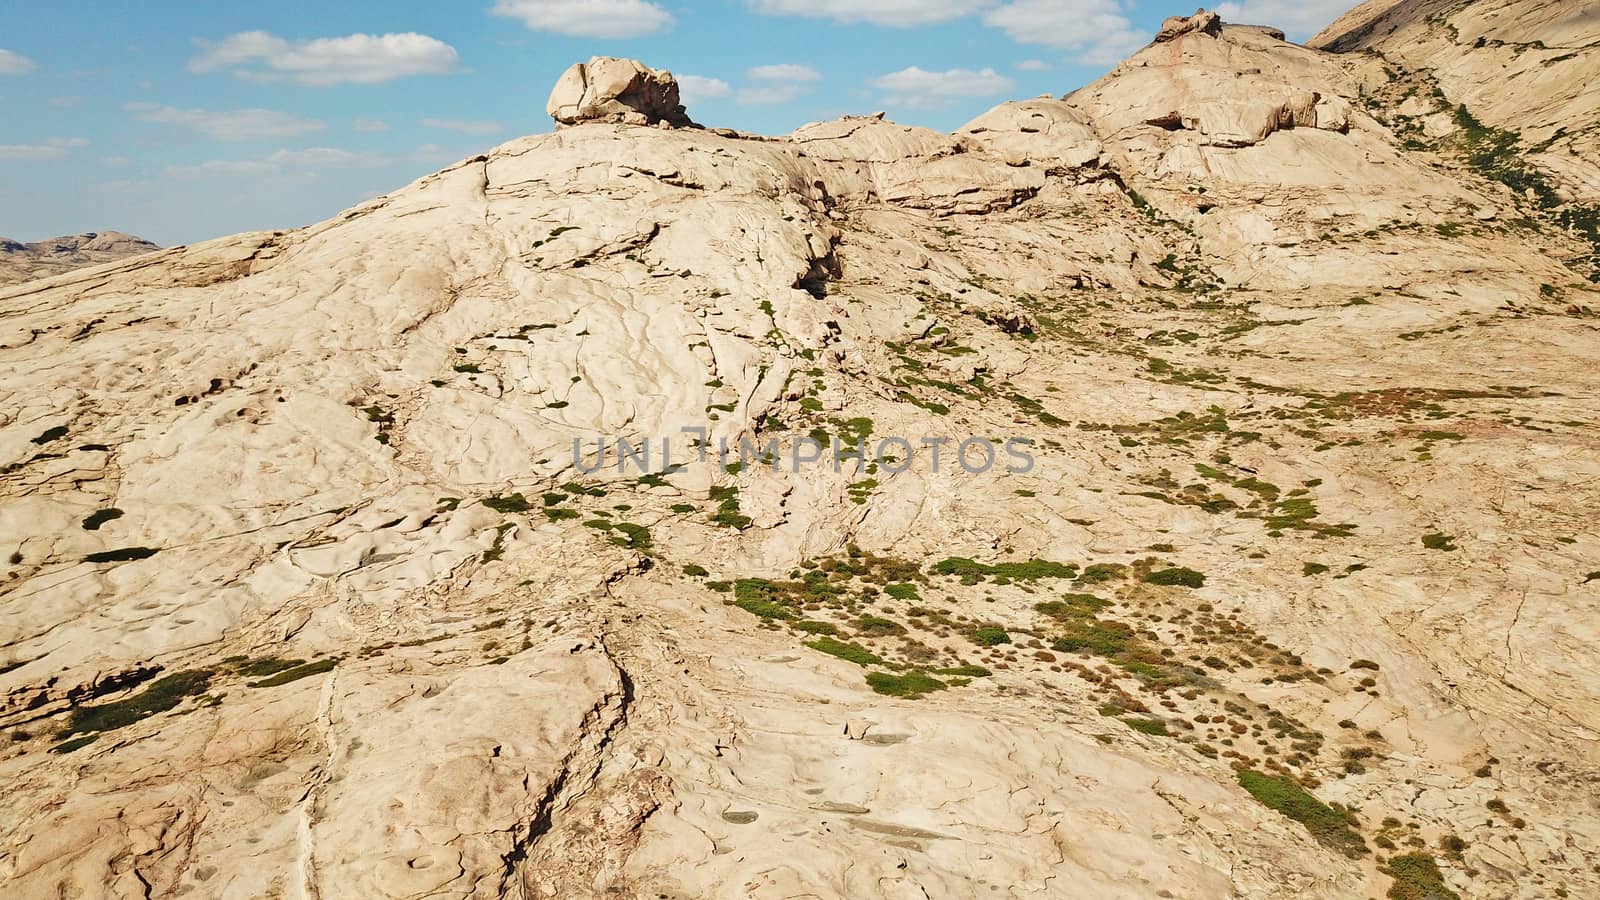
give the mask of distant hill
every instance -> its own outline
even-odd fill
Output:
[[[75,269],[110,262],[160,249],[157,244],[129,234],[113,231],[57,237],[27,244],[0,236],[0,286],[15,284],[59,274]]]

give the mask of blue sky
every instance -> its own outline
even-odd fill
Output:
[[[1148,40],[1164,16],[1193,12],[1194,0],[509,0],[220,3],[209,0],[150,0],[137,4],[59,0],[9,13],[0,36],[0,235],[23,240],[109,229],[132,232],[166,245],[243,231],[303,226],[518,135],[550,130],[543,103],[565,67],[596,54],[632,57],[680,76],[690,115],[703,124],[778,135],[810,121],[884,109],[894,120],[950,130],[1001,100],[1072,91]],[[1340,13],[1352,0],[1245,0],[1220,6],[1226,19],[1277,25],[1302,40]]]

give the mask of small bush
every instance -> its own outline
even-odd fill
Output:
[[[907,600],[920,600],[916,584],[908,582],[886,584],[883,592],[896,599]]]
[[[1008,644],[1012,642],[1010,636],[1004,628],[990,625],[977,628],[971,635],[971,641],[982,646],[995,646]]]
[[[506,513],[520,513],[529,511],[533,507],[520,492],[505,496],[491,496],[482,500],[482,504],[497,512]]]
[[[325,673],[332,670],[337,665],[337,659],[330,658],[300,665],[280,672],[262,680],[248,683],[250,687],[255,688],[273,687],[293,682],[309,676]]]
[[[1165,723],[1160,720],[1128,717],[1121,720],[1132,729],[1148,735],[1165,737],[1170,735]]]
[[[133,696],[120,700],[89,707],[78,707],[73,709],[67,725],[60,736],[64,738],[79,734],[110,731],[126,727],[152,715],[175,708],[186,696],[203,694],[208,689],[212,673],[207,670],[185,670],[163,677]]]
[[[1308,792],[1296,781],[1288,776],[1265,774],[1245,767],[1237,772],[1238,781],[1258,802],[1302,824],[1314,838],[1324,845],[1341,851],[1352,858],[1368,852],[1362,837],[1353,829],[1354,822],[1351,816],[1327,805]]]
[[[700,565],[699,564],[686,564],[682,567],[682,571],[685,576],[692,577],[704,577],[709,575],[709,571]]]
[[[1152,584],[1168,586],[1179,586],[1191,588],[1199,588],[1204,585],[1205,577],[1202,573],[1188,568],[1180,567],[1173,567],[1152,572],[1144,577],[1144,581]]]
[[[840,641],[831,636],[823,636],[804,645],[810,648],[837,657],[864,667],[883,663],[883,659],[859,644]]]
[[[1459,895],[1452,891],[1445,882],[1434,858],[1426,852],[1414,852],[1391,858],[1381,869],[1395,881],[1387,893],[1388,900],[1459,900]]]
[[[879,672],[870,673],[866,679],[869,686],[876,692],[883,695],[914,699],[926,694],[945,689],[949,686],[944,682],[925,673],[912,671],[902,675],[895,675]]]

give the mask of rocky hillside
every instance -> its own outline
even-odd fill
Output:
[[[0,237],[0,286],[17,284],[74,270],[151,252],[160,248],[156,245],[135,236],[113,231],[60,237],[32,243],[24,243]]]
[[[1157,42],[1068,98],[1007,102],[951,134],[854,116],[772,139],[693,127],[667,74],[601,58],[564,75],[548,106],[563,128],[513,141],[307,229],[235,236],[0,293],[0,725],[0,886],[18,897],[1544,897],[1600,895],[1600,533],[1600,369],[1590,246],[1533,197],[1476,168],[1457,145],[1414,146],[1392,123],[1415,71],[1362,54],[1329,54],[1203,14],[1169,22]],[[650,472],[617,463],[616,440],[651,443]],[[814,439],[832,445],[824,461],[795,462]]]

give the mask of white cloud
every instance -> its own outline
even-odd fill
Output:
[[[389,124],[381,120],[360,116],[353,120],[352,124],[352,128],[358,132],[375,133],[386,132],[390,130]]]
[[[1242,2],[1228,2],[1219,4],[1216,9],[1226,22],[1264,24],[1281,28],[1292,38],[1305,39],[1330,24],[1347,10],[1351,4],[1345,0],[1249,0]]]
[[[23,160],[47,160],[58,159],[67,155],[71,150],[89,146],[90,142],[82,138],[52,138],[38,144],[0,144],[0,159]]]
[[[20,75],[29,73],[37,67],[32,59],[9,50],[0,49],[0,75]]]
[[[984,97],[1007,93],[1014,88],[1016,82],[990,68],[979,70],[952,69],[943,71],[930,71],[913,66],[902,70],[874,78],[871,83],[876,87],[888,93],[884,101],[887,105],[922,108],[938,107],[960,98]]]
[[[313,147],[301,149],[281,149],[263,158],[232,160],[213,160],[191,165],[167,167],[163,173],[170,177],[190,177],[246,175],[304,174],[335,166],[376,165],[388,162],[387,158],[376,154],[354,152],[336,148]]]
[[[730,85],[721,79],[687,74],[677,76],[680,89],[680,97],[686,106],[690,106],[694,103],[729,96],[732,92]]]
[[[216,140],[227,141],[244,141],[303,135],[323,129],[325,125],[320,121],[298,117],[284,112],[262,109],[248,109],[229,111],[213,111],[202,109],[184,109],[147,103],[130,103],[123,107],[145,122],[176,125],[193,129]]]
[[[447,74],[459,70],[459,56],[453,46],[417,32],[377,35],[359,34],[292,42],[263,31],[236,33],[218,42],[196,41],[202,52],[189,62],[189,70],[198,74],[230,69],[239,77],[257,81],[273,81],[291,79],[302,84],[324,86],[344,83],[376,84],[407,76]]]
[[[992,5],[990,0],[751,0],[751,4],[757,12],[772,15],[790,15],[828,19],[843,23],[863,22],[892,27],[911,27],[946,22],[972,14]]]
[[[1051,71],[1053,67],[1050,63],[1043,60],[1033,59],[1026,59],[1013,64],[1017,70],[1034,72]]]
[[[796,82],[807,82],[822,80],[822,74],[811,66],[796,64],[770,64],[751,68],[747,71],[747,75],[750,79]]]
[[[738,91],[737,100],[741,105],[753,106],[768,105],[778,105],[790,102],[808,93],[809,89],[799,85],[780,85],[755,86],[743,88]]]
[[[1115,0],[1016,0],[985,12],[983,24],[1005,31],[1017,43],[1046,45],[1076,52],[1082,62],[1100,64],[1114,62],[1148,42],[1151,36],[1134,29]]]
[[[674,23],[673,17],[662,7],[646,0],[497,0],[491,14],[520,20],[530,30],[554,32],[574,36],[596,38],[634,38],[662,31]]]
[[[422,118],[419,123],[425,127],[453,131],[466,134],[485,135],[495,134],[504,130],[504,125],[498,122],[444,119],[436,118]]]

